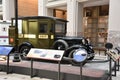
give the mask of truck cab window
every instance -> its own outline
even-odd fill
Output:
[[[60,23],[56,23],[55,28],[55,32],[58,33],[64,33],[65,31],[65,24]]]
[[[48,24],[46,23],[40,23],[39,26],[39,33],[47,33],[47,28]]]
[[[51,24],[50,32],[53,33],[54,33],[54,24]]]

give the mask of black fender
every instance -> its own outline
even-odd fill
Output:
[[[68,48],[64,51],[64,56],[67,57],[68,57],[70,52],[75,49],[84,48],[85,49],[87,48],[81,45],[74,45]]]
[[[65,40],[60,39],[56,41],[55,41],[52,46],[53,49],[55,49],[59,46],[57,45],[60,44],[64,45],[65,49],[64,50],[68,48],[69,45],[68,44]]]
[[[20,50],[22,46],[27,46],[31,48],[33,48],[33,45],[29,42],[23,42],[23,43],[19,45],[19,50]]]

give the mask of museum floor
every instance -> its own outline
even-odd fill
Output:
[[[50,79],[42,78],[38,77],[30,78],[31,77],[27,75],[15,74],[16,73],[6,75],[6,73],[4,72],[0,72],[0,80],[52,80]],[[120,71],[118,72],[116,77],[115,78],[113,75],[112,80],[120,80]]]

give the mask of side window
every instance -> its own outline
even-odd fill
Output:
[[[55,26],[55,32],[58,33],[64,33],[65,31],[65,24],[61,23],[56,23]]]
[[[54,33],[54,24],[51,24],[50,32]]]
[[[48,25],[47,23],[40,23],[39,26],[39,33],[47,33],[47,29]]]

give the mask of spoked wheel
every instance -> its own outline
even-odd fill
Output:
[[[72,65],[76,66],[80,66],[81,64],[80,63],[73,60],[70,61]],[[68,57],[70,58],[73,58],[74,52],[78,49],[74,49],[69,53]],[[85,62],[82,62],[82,66],[83,65],[87,62],[83,61]]]
[[[23,45],[20,49],[21,57],[21,59],[25,60],[23,59],[26,59],[26,57],[30,49],[30,47],[25,45],[24,47]]]
[[[58,40],[53,44],[53,48],[56,50],[64,50],[68,48],[68,45],[66,41],[62,40]]]

